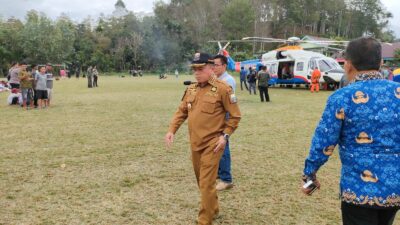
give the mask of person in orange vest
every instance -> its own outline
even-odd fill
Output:
[[[319,82],[321,75],[321,73],[317,67],[315,67],[312,73],[311,80],[311,89],[310,89],[313,94],[314,90],[316,90],[316,92],[319,92]]]

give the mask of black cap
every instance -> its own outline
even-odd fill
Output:
[[[191,67],[201,67],[206,65],[207,64],[214,64],[214,61],[212,56],[206,53],[195,53],[194,57],[191,63]]]

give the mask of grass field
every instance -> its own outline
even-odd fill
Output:
[[[193,78],[189,76],[159,80],[155,75],[139,78],[100,77],[98,89],[86,89],[86,79],[56,81],[54,87],[54,100],[51,108],[28,111],[6,105],[7,94],[0,93],[1,132],[0,151],[0,224],[171,224],[194,225],[198,211],[199,195],[191,163],[186,124],[179,130],[173,148],[167,151],[162,142],[170,120],[178,105],[185,88],[181,81]],[[299,190],[299,180],[312,135],[330,91],[312,94],[303,89],[288,89],[270,88],[271,104],[261,103],[258,97],[238,89],[237,93],[242,114],[242,119],[238,129],[230,140],[235,188],[219,194],[221,215],[214,224],[241,224],[245,225],[262,224],[309,224],[313,225],[340,224],[340,213],[338,195],[338,181],[340,168],[337,151],[319,173],[322,188],[311,197],[305,197]],[[400,225],[399,215],[395,224]]]

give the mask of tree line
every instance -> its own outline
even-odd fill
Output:
[[[394,41],[394,32],[388,29],[388,21],[392,17],[379,0],[222,0],[171,0],[168,4],[161,1],[154,3],[154,15],[139,18],[132,12],[122,17],[100,16],[94,24],[90,18],[77,23],[63,14],[53,21],[43,13],[32,10],[27,13],[24,20],[12,18],[0,19],[0,73],[5,74],[11,62],[24,60],[30,63],[65,63],[72,68],[84,68],[95,64],[102,71],[123,71],[140,66],[144,70],[153,72],[180,69],[185,69],[193,53],[200,50],[214,53],[218,51],[217,44],[207,42],[213,40],[238,39],[247,36],[258,36],[280,38],[309,35],[345,40],[356,38],[365,35],[371,35],[384,41]],[[276,44],[250,43],[238,43],[231,46],[230,52],[238,60],[254,57],[253,53],[260,53],[277,46]]]

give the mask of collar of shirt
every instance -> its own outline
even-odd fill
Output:
[[[229,74],[228,74],[226,70],[220,77],[218,77],[219,80],[223,80],[226,79]]]
[[[370,72],[357,74],[353,80],[352,79],[352,83],[354,82],[370,80],[384,79],[383,75],[378,71],[372,71]]]

